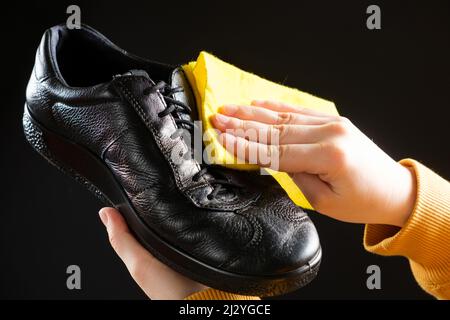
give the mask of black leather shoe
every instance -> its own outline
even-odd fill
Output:
[[[251,295],[266,296],[282,294],[297,289],[312,280],[317,273],[321,257],[321,248],[315,227],[304,211],[293,204],[270,176],[262,176],[257,173],[241,172],[199,164],[190,154],[190,148],[179,134],[181,127],[191,131],[195,105],[190,88],[181,68],[148,61],[134,56],[119,48],[96,31],[86,26],[79,30],[69,30],[61,24],[46,31],[37,52],[35,64],[27,89],[23,123],[26,138],[34,148],[51,163],[83,184],[106,203],[119,209],[137,238],[152,254],[175,270],[206,285],[226,291]]]

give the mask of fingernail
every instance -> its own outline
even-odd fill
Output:
[[[105,226],[107,226],[108,220],[108,216],[106,211],[104,208],[99,211],[99,215],[102,222]]]
[[[215,114],[215,120],[220,123],[223,124],[227,124],[229,121],[230,120],[229,117],[226,116],[221,114]]]
[[[264,103],[264,100],[253,100],[251,104],[254,105],[260,105]]]
[[[238,106],[234,105],[224,105],[219,109],[219,113],[220,112],[227,115],[234,115],[238,110]]]

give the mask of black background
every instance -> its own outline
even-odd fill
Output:
[[[194,60],[200,50],[207,50],[242,68],[278,82],[304,90],[335,101],[341,113],[345,115],[395,159],[411,157],[421,161],[445,177],[450,177],[448,127],[450,52],[450,1],[398,1],[387,3],[376,2],[382,9],[382,30],[371,31],[366,28],[366,8],[372,2],[358,1],[303,1],[263,3],[250,1],[228,2],[225,8],[216,1],[180,3],[176,1],[128,1],[123,2],[103,1],[30,1],[1,4],[2,54],[1,158],[0,285],[0,299],[141,299],[145,298],[109,245],[96,211],[102,206],[90,193],[46,163],[24,141],[21,124],[25,87],[33,65],[35,50],[45,29],[67,19],[66,8],[70,3],[81,6],[82,21],[101,31],[126,50],[151,59],[176,64]],[[286,298],[357,298],[381,299],[402,298],[429,298],[414,281],[406,259],[398,257],[383,258],[365,252],[362,246],[363,226],[346,224],[313,214],[313,218],[320,234],[324,254],[320,274],[311,284]],[[80,265],[82,272],[82,290],[69,291],[66,287],[66,267],[72,264]],[[366,287],[366,267],[372,264],[380,265],[382,273],[382,289],[370,291]]]

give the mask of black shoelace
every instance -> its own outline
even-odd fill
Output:
[[[163,81],[160,81],[155,85],[144,90],[143,94],[147,95],[158,92],[162,95],[166,103],[167,108],[157,114],[160,118],[164,117],[175,112],[191,115],[192,110],[189,106],[182,102],[171,97],[169,97],[175,93],[184,91],[182,87],[172,87]],[[222,179],[217,179],[211,174],[214,178],[208,179],[208,181],[213,187],[213,191],[206,197],[210,200],[215,198],[221,190],[225,190],[222,186],[227,186],[235,188],[242,188],[243,186],[237,183],[228,181],[222,173],[215,171],[213,165],[201,164],[201,170],[192,176],[192,181],[197,182],[202,177],[210,171],[214,171],[215,176],[216,175],[222,176]],[[196,127],[192,120],[181,119],[174,117],[175,122],[180,129],[183,124],[187,126],[192,135]]]

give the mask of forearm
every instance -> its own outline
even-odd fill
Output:
[[[365,248],[371,252],[387,256],[398,255],[407,257],[410,261],[412,271],[417,281],[423,289],[437,298],[450,299],[450,183],[419,163],[413,160],[406,159],[401,161],[402,165],[412,168],[416,176],[417,186],[416,200],[412,214],[401,229],[393,226],[370,224],[366,226],[364,241]]]

